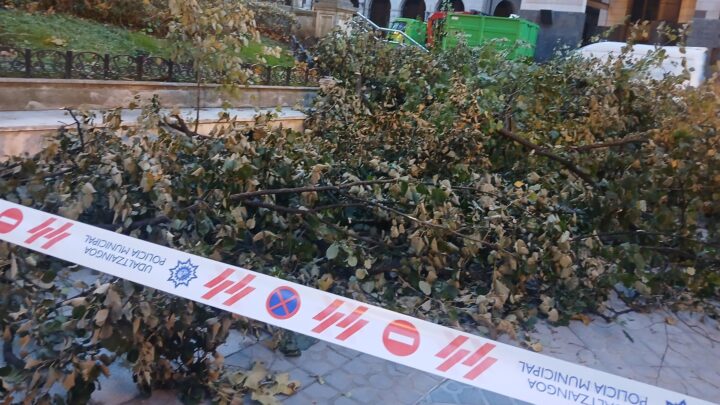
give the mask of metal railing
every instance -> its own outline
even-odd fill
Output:
[[[306,63],[308,67],[313,68],[315,63],[314,58],[310,52],[303,45],[297,38],[295,35],[290,35],[290,47],[293,53],[293,56],[297,62]]]
[[[91,52],[84,52],[53,50],[34,50],[0,46],[0,77],[13,78],[46,78],[69,79],[121,80],[174,82],[189,83],[196,82],[198,77],[192,63],[183,63],[160,57],[147,55],[114,55]],[[273,66],[261,64],[244,64],[237,67],[250,72],[247,84],[285,86],[317,86],[320,75],[319,69],[303,66]],[[223,73],[201,69],[201,79],[206,82],[224,83]]]
[[[388,28],[384,28],[379,26],[359,12],[356,12],[354,16],[360,18],[362,22],[370,26],[374,30],[390,34],[397,34],[401,36],[404,40],[420,49],[425,52],[429,52],[427,48],[419,43],[402,31]],[[386,41],[388,42],[405,46],[406,42],[400,42],[388,40]]]

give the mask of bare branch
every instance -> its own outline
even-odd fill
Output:
[[[68,108],[64,109],[68,112],[75,122],[80,140],[81,144],[81,150],[84,151],[85,145],[84,138],[84,134],[81,125],[80,121],[77,118],[72,109]]]
[[[525,138],[521,137],[506,129],[501,129],[497,132],[502,136],[522,145],[528,149],[534,150],[537,154],[558,162],[586,182],[592,185],[595,183],[590,174],[581,169],[571,161],[553,153],[546,149],[529,141]]]

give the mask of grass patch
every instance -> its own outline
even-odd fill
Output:
[[[163,57],[169,57],[169,44],[167,40],[149,35],[143,32],[134,31],[86,20],[73,16],[58,14],[29,13],[16,10],[0,10],[0,45],[22,48],[70,50],[114,54],[125,54],[136,55],[142,53]],[[286,45],[263,37],[261,43],[252,43],[241,52],[241,56],[250,63],[258,62],[261,55],[263,46],[281,46],[285,51],[281,58],[265,57],[268,64],[290,66],[294,63]]]

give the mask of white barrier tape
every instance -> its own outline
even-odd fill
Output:
[[[273,325],[311,336],[355,350],[517,399],[538,404],[631,405],[701,405],[709,402],[497,342],[308,287],[119,234],[5,201],[0,199],[0,239],[70,262]]]

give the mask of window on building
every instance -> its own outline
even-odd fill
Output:
[[[647,20],[652,21],[656,20],[658,16],[659,6],[659,0],[635,0],[633,2],[630,17],[631,15],[631,21]]]

